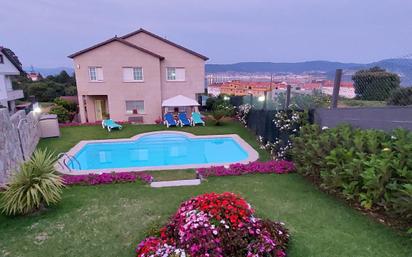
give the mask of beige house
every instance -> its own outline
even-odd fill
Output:
[[[181,95],[197,100],[197,95],[204,92],[205,62],[208,58],[143,29],[136,31],[121,37],[115,37],[70,55],[74,62],[75,71],[79,102],[81,122],[95,122],[109,117],[117,121],[129,121],[147,123],[153,123],[162,116],[163,111],[174,111],[172,110],[162,110],[162,102],[167,99]],[[185,107],[181,107],[179,111],[184,111]]]

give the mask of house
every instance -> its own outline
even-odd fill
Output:
[[[273,82],[249,81],[231,80],[233,81],[229,81],[221,83],[215,83],[208,86],[208,93],[214,95],[219,94],[223,94],[239,96],[252,95],[257,96],[261,96],[265,94],[265,92],[270,92],[274,89],[281,88],[286,88],[285,84]]]
[[[300,89],[303,91],[311,92],[314,90],[319,90],[323,93],[328,95],[332,95],[333,93],[334,81],[330,80],[319,80],[321,81],[316,81],[308,83],[305,83],[301,84]],[[342,81],[340,85],[339,95],[348,98],[353,98],[356,96],[354,87],[353,82],[349,81]]]
[[[38,81],[42,79],[42,75],[40,73],[33,71],[31,71],[27,73],[27,78],[30,79],[30,80],[36,82],[34,81]]]
[[[12,82],[11,80],[12,76],[17,76],[24,72],[21,64],[14,52],[7,48],[0,47],[0,106],[7,107],[12,114],[16,111],[16,107],[15,100],[20,99],[24,97],[22,90],[13,90],[12,86]]]
[[[95,122],[108,117],[118,121],[127,121],[147,123],[152,124],[161,117],[164,111],[174,111],[169,109],[162,110],[162,102],[170,98],[180,95],[196,100],[199,94],[204,93],[205,62],[209,58],[143,29],[139,30],[120,37],[115,37],[70,55],[74,62],[79,104],[79,111],[81,122]],[[185,111],[185,107],[180,107],[179,111]]]
[[[214,83],[209,85],[208,84],[207,90],[208,94],[212,96],[217,97],[221,92],[220,88],[222,83]]]

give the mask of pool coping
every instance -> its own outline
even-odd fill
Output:
[[[97,174],[119,172],[138,172],[160,170],[192,169],[203,168],[208,168],[214,166],[223,166],[237,163],[246,164],[258,160],[259,156],[258,152],[243,139],[239,135],[235,134],[211,135],[195,135],[191,133],[179,131],[171,131],[163,130],[161,131],[157,131],[142,133],[136,135],[130,138],[111,139],[91,140],[82,140],[73,147],[63,156],[56,162],[55,167],[58,172],[67,175],[80,175]],[[119,168],[101,169],[79,170],[72,171],[63,165],[61,164],[69,160],[68,156],[73,156],[89,143],[103,143],[126,142],[134,141],[144,136],[159,134],[166,134],[164,133],[173,134],[179,134],[187,136],[189,138],[219,138],[230,137],[238,143],[248,155],[247,159],[237,162],[230,162],[207,164],[194,164],[174,165],[152,166]]]

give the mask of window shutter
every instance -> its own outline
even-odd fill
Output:
[[[96,76],[98,81],[103,81],[103,69],[100,67],[96,67]]]
[[[123,68],[123,80],[126,81],[133,81],[133,68]]]
[[[185,69],[183,68],[176,68],[176,80],[180,81],[184,81],[185,79]]]

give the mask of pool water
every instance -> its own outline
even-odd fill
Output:
[[[89,143],[84,146],[75,156],[81,166],[74,161],[69,161],[68,165],[72,169],[79,170],[141,167],[175,165],[202,164],[218,164],[239,162],[248,158],[247,152],[231,137],[206,138],[190,138],[182,134],[166,133],[161,133],[143,136],[136,140],[132,141]]]

